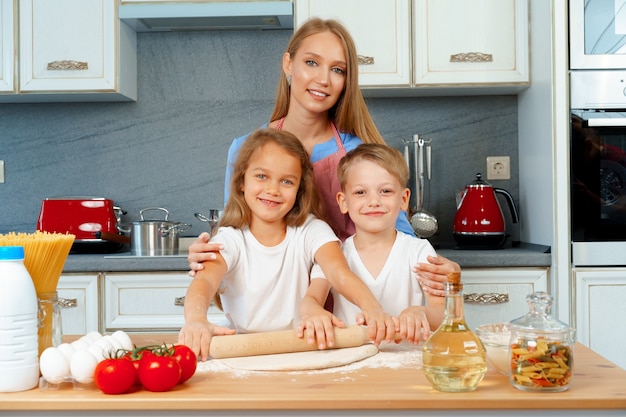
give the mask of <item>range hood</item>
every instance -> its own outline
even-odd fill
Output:
[[[268,1],[245,1],[237,0],[217,1],[205,0],[207,1],[171,2],[154,1],[150,2],[141,1],[121,3],[119,7],[119,18],[126,23],[137,32],[180,31],[262,29],[293,29],[293,5],[291,1],[280,0]]]

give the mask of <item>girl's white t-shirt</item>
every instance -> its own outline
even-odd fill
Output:
[[[378,277],[373,277],[363,263],[354,245],[353,236],[349,237],[343,244],[342,249],[351,270],[367,285],[386,312],[397,317],[404,309],[410,306],[424,305],[423,295],[416,275],[411,269],[419,262],[427,262],[427,255],[436,256],[436,252],[428,240],[418,238],[399,232],[383,268]],[[334,301],[333,313],[348,325],[356,325],[356,316],[361,310],[333,289],[331,289]]]
[[[264,246],[253,235],[248,228],[236,229],[232,227],[221,227],[211,241],[223,243],[225,248],[220,252],[229,268],[220,285],[219,292],[224,310],[232,328],[239,333],[286,330],[294,328],[299,322],[298,307],[307,290],[315,255],[319,248],[328,242],[339,241],[328,224],[310,214],[304,224],[298,227],[287,227],[285,239],[278,245],[271,247]]]

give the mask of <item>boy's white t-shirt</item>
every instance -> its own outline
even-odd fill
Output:
[[[253,235],[248,228],[238,229],[231,227],[221,227],[211,241],[223,243],[225,248],[220,251],[229,270],[221,282],[219,291],[223,307],[231,326],[239,333],[286,330],[294,328],[299,322],[298,307],[309,286],[309,279],[315,254],[320,247],[329,242],[339,241],[328,224],[310,214],[304,224],[298,227],[287,227],[285,239],[278,245],[271,247],[264,246]]]
[[[384,265],[378,277],[373,277],[365,267],[354,245],[353,236],[349,237],[343,244],[342,249],[351,270],[367,285],[386,312],[397,317],[404,309],[410,306],[424,305],[423,294],[418,282],[417,276],[411,269],[419,262],[427,262],[427,255],[436,256],[436,252],[428,240],[419,238],[398,232],[394,244]],[[348,325],[356,324],[355,316],[362,310],[331,288],[334,302],[333,313]]]

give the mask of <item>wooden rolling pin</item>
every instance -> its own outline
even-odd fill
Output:
[[[294,330],[217,336],[211,338],[210,351],[210,356],[217,359],[222,358],[298,352],[318,350],[317,344],[309,344],[305,338],[298,338]],[[369,342],[367,327],[354,325],[343,329],[339,328],[334,328],[335,344],[332,349],[339,348],[357,347]]]

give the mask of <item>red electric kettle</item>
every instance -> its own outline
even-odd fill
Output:
[[[453,225],[453,235],[459,247],[483,248],[487,249],[500,248],[505,242],[507,238],[505,220],[499,203],[495,194],[500,194],[505,197],[509,207],[513,223],[518,223],[519,219],[517,210],[512,197],[508,191],[499,188],[495,188],[482,179],[482,175],[478,173],[474,182],[466,186],[459,199]]]

